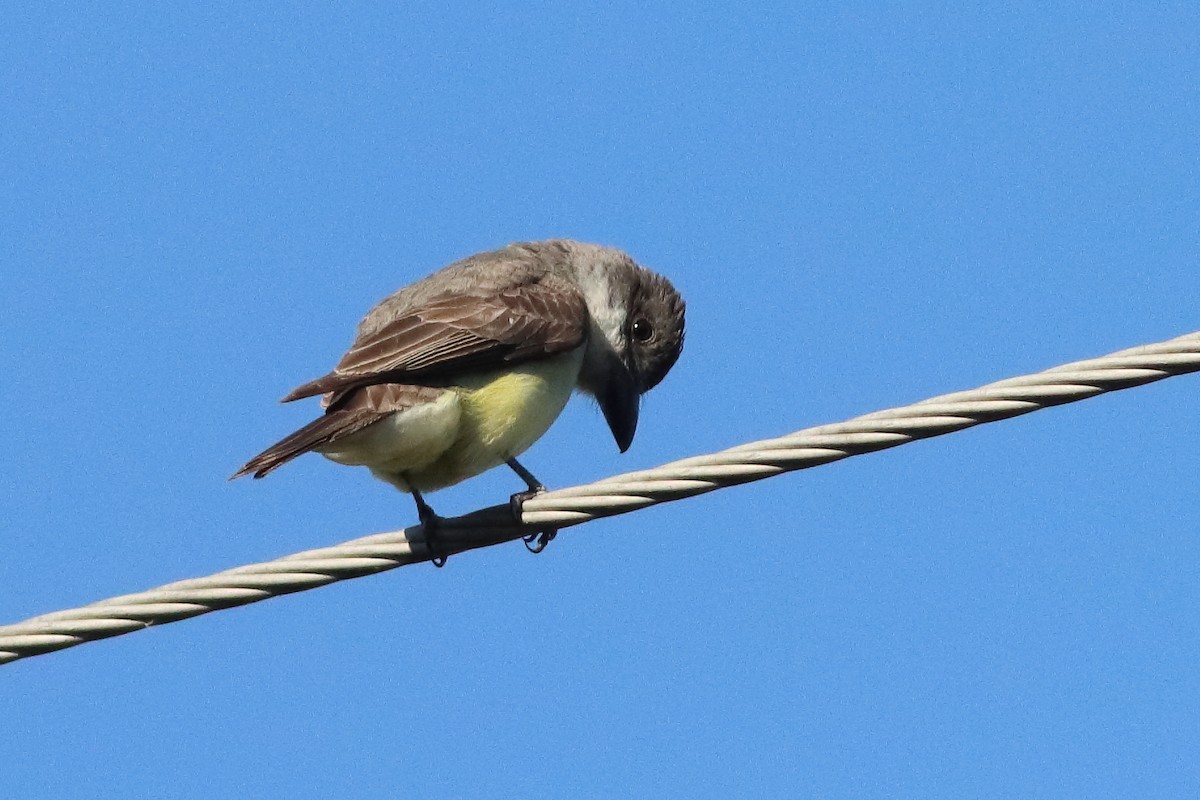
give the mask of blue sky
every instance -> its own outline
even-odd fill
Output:
[[[259,482],[225,480],[249,455],[310,418],[315,406],[275,401],[337,360],[360,316],[382,296],[454,259],[515,240],[565,236],[617,245],[673,279],[689,302],[687,347],[675,371],[648,397],[632,451],[619,456],[595,408],[577,399],[525,462],[551,486],[567,486],[1196,330],[1200,231],[1200,11],[1194,3],[944,5],[905,3],[645,4],[200,5],[46,4],[7,12],[1,29],[0,388],[4,395],[0,619],[4,622],[413,523],[411,502],[363,473],[309,456]],[[817,797],[1194,797],[1200,789],[1200,659],[1196,377],[1187,377],[569,530],[536,559],[515,544],[410,568],[17,663],[2,670],[0,760],[11,796]],[[444,514],[496,503],[520,486],[499,470],[431,497]]]

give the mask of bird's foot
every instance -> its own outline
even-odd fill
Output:
[[[427,513],[421,513],[420,517],[426,546],[431,555],[431,561],[435,567],[440,568],[445,566],[448,556],[442,552],[438,539],[438,529],[443,519],[429,509]]]
[[[511,469],[526,482],[529,490],[513,494],[510,499],[510,506],[514,522],[518,525],[522,524],[524,502],[546,491],[546,487],[528,470],[521,465],[515,458],[510,458],[505,461]],[[522,537],[526,547],[531,553],[536,554],[542,552],[550,541],[554,539],[558,533],[557,529],[543,529]]]
[[[523,541],[528,551],[535,554],[541,553],[545,548],[557,535],[558,529],[543,529],[524,536]],[[545,487],[539,486],[538,488],[516,493],[510,497],[510,506],[514,521],[518,525],[522,524],[524,502],[546,491]]]
[[[440,568],[446,564],[448,556],[442,552],[438,542],[438,530],[442,520],[424,500],[420,494],[414,490],[412,494],[416,502],[418,513],[422,528],[426,548],[431,555],[431,561],[435,567]]]

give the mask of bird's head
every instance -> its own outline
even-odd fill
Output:
[[[627,450],[636,434],[640,396],[658,384],[677,361],[683,345],[685,321],[685,303],[667,279],[639,265],[621,251],[588,244],[575,252],[573,262],[575,280],[586,301],[591,319],[591,329],[579,386],[597,398],[604,416],[621,451]]]

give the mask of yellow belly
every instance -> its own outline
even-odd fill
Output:
[[[498,370],[469,376],[453,389],[458,398],[459,413],[457,437],[437,461],[408,472],[408,484],[421,491],[445,487],[483,472],[521,454],[545,433],[561,412],[575,387],[582,359],[582,347],[574,352],[522,365],[510,370]]]

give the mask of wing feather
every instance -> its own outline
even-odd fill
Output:
[[[546,357],[575,348],[584,341],[589,325],[585,300],[570,282],[553,274],[543,274],[491,292],[463,291],[434,297],[398,313],[395,318],[362,332],[332,372],[301,386],[284,398],[284,402],[352,387],[381,383],[408,383],[435,382],[453,372],[468,369],[482,369]]]

